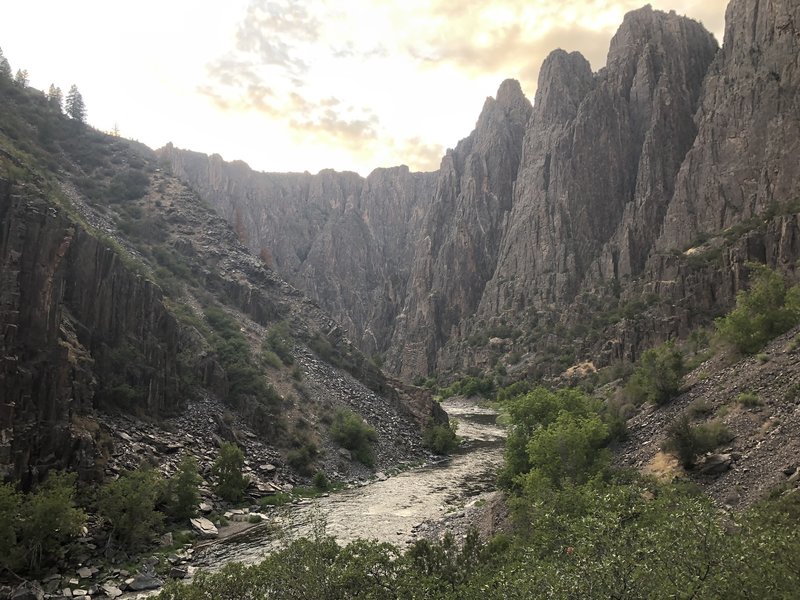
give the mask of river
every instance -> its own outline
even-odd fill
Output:
[[[222,540],[196,552],[193,563],[201,568],[213,570],[231,561],[254,563],[293,539],[312,534],[315,528],[324,527],[325,532],[343,543],[359,538],[390,542],[401,547],[417,538],[416,529],[423,522],[438,520],[459,509],[479,495],[493,490],[497,472],[502,463],[505,430],[495,424],[496,414],[493,410],[479,406],[477,402],[458,398],[443,402],[442,406],[451,418],[459,421],[458,435],[464,441],[450,459],[437,464],[412,469],[371,484],[337,492],[304,505],[291,505],[275,510],[274,527],[264,528],[228,541]]]

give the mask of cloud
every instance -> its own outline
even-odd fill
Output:
[[[318,19],[308,11],[302,2],[295,0],[273,1],[253,0],[248,7],[236,33],[236,47],[238,51],[255,56],[260,64],[274,65],[298,76],[308,71],[309,65],[298,54],[300,44],[314,41],[319,37],[320,24]]]
[[[346,4],[332,0],[249,0],[228,51],[207,66],[207,80],[198,88],[220,108],[234,113],[252,112],[281,125],[293,139],[346,151],[358,161],[390,160],[425,170],[437,167],[444,147],[468,132],[471,117],[458,116],[462,133],[434,140],[431,130],[452,114],[431,118],[431,110],[441,115],[441,106],[451,106],[450,114],[479,103],[490,89],[508,77],[518,78],[529,97],[533,97],[542,61],[556,48],[583,53],[596,71],[604,66],[611,37],[627,11],[641,7],[642,0],[465,0],[351,0]],[[668,10],[671,2],[678,13],[685,12],[700,18],[713,30],[721,20],[725,0],[709,0],[700,7],[694,0],[651,0],[655,8]]]

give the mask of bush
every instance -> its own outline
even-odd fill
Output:
[[[552,391],[540,387],[508,403],[509,431],[506,443],[505,464],[500,475],[500,484],[507,488],[518,487],[521,477],[534,469],[540,469],[549,478],[553,473],[552,468],[540,463],[544,455],[550,454],[572,472],[567,475],[573,477],[577,475],[576,469],[568,466],[583,461],[588,468],[600,467],[605,458],[605,453],[598,450],[607,442],[608,427],[599,420],[603,405],[579,390],[567,389]],[[592,451],[597,454],[597,462],[589,465],[585,455],[582,460],[579,455],[588,451],[587,444],[594,447]],[[562,454],[558,444],[570,444],[574,442],[582,447],[575,447],[575,456],[568,456],[572,450],[565,446]],[[561,414],[567,415],[557,424]],[[531,443],[536,448],[530,453]]]
[[[450,387],[439,389],[439,394],[445,399],[459,395],[467,397],[480,396],[488,398],[494,390],[494,383],[492,377],[483,377],[469,376],[455,382]]]
[[[660,347],[647,350],[642,355],[635,370],[626,387],[626,394],[634,403],[639,404],[648,401],[660,406],[671,400],[678,393],[683,372],[683,359],[681,354],[670,341]]]
[[[116,480],[101,489],[98,507],[100,514],[108,520],[112,527],[111,536],[126,547],[136,549],[151,541],[153,534],[162,526],[163,514],[156,510],[156,505],[163,493],[162,482],[159,476],[151,467],[141,467],[135,471],[125,472]]]
[[[771,339],[785,332],[800,321],[800,286],[787,287],[784,278],[778,273],[769,269],[762,265],[750,264],[749,267],[754,271],[753,280],[749,291],[740,291],[737,295],[735,309],[726,316],[715,321],[718,337],[742,354],[755,354]]]
[[[217,480],[215,488],[216,493],[225,500],[232,502],[241,501],[249,481],[243,474],[244,456],[242,451],[236,444],[223,442],[220,448],[220,452],[212,467],[212,474]]]
[[[292,355],[292,348],[294,341],[290,331],[288,322],[282,321],[273,326],[269,331],[263,344],[264,349],[273,351],[285,365],[289,366],[294,363],[294,358]]]
[[[53,472],[35,492],[23,495],[17,492],[11,484],[0,483],[0,569],[16,570],[22,568],[33,573],[63,557],[66,542],[79,535],[86,519],[85,513],[74,506],[75,475]]]
[[[736,402],[742,406],[748,408],[752,408],[763,405],[763,403],[760,399],[755,393],[751,392],[744,392],[737,395]]]
[[[292,496],[283,492],[277,492],[275,494],[263,497],[258,500],[258,504],[263,508],[271,506],[283,506],[292,502]]]
[[[713,421],[709,423],[696,426],[692,425],[687,415],[682,415],[671,424],[667,431],[667,437],[662,447],[666,451],[673,452],[685,468],[691,468],[694,464],[696,457],[712,450],[722,444],[730,441],[732,437],[725,425],[717,421]]]
[[[149,185],[149,177],[144,172],[136,170],[128,170],[128,171],[115,175],[111,181],[108,192],[108,197],[111,202],[119,202],[135,200],[145,195]]]
[[[449,425],[437,424],[432,424],[427,427],[423,434],[423,442],[426,447],[437,454],[444,455],[449,454],[459,446],[459,440],[456,434],[457,428],[457,421],[451,419]]]
[[[310,475],[312,471],[311,467],[319,454],[319,450],[313,442],[306,440],[300,447],[289,451],[287,457],[287,461],[289,465],[303,475]]]
[[[200,499],[198,488],[201,478],[198,473],[198,465],[194,456],[186,455],[180,463],[177,473],[167,481],[167,513],[172,519],[181,520],[195,517]]]
[[[526,380],[522,380],[513,383],[500,389],[497,393],[496,400],[502,402],[513,399],[523,394],[527,393],[532,389],[532,385]]]
[[[325,473],[319,470],[315,475],[313,479],[313,485],[316,490],[323,492],[330,490],[331,485],[330,481]]]
[[[263,363],[273,368],[277,369],[282,366],[282,362],[276,353],[270,350],[262,350],[261,355],[261,359]]]
[[[330,434],[335,443],[351,451],[356,459],[366,466],[373,466],[375,459],[372,443],[376,440],[376,431],[370,426],[358,415],[348,409],[339,409],[334,416],[330,428]]]

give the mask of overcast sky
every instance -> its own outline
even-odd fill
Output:
[[[375,167],[405,164],[416,170],[435,170],[444,151],[471,132],[486,96],[493,96],[504,78],[517,78],[532,101],[541,60],[554,48],[582,51],[596,71],[603,66],[610,39],[627,11],[640,7],[642,0],[502,0],[493,2],[473,0],[233,0],[211,2],[203,0],[72,0],[4,0],[0,15],[0,46],[14,69],[27,68],[32,86],[45,89],[53,82],[65,92],[74,82],[82,92],[92,126],[110,131],[116,123],[121,134],[157,148],[171,141],[177,146],[245,161],[261,171],[353,170],[366,174]],[[686,14],[703,22],[721,43],[726,0],[655,0],[652,7]]]

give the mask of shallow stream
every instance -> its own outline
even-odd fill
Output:
[[[232,561],[254,563],[291,540],[310,535],[320,527],[343,543],[359,538],[390,542],[402,547],[416,538],[415,528],[421,523],[440,519],[450,512],[457,510],[475,496],[494,489],[496,474],[502,462],[504,430],[495,424],[496,412],[469,400],[455,399],[441,403],[451,418],[459,421],[458,434],[464,443],[447,461],[406,471],[382,481],[338,492],[304,505],[292,505],[275,510],[274,527],[262,528],[229,541],[222,540],[196,552],[193,565],[212,570]]]

